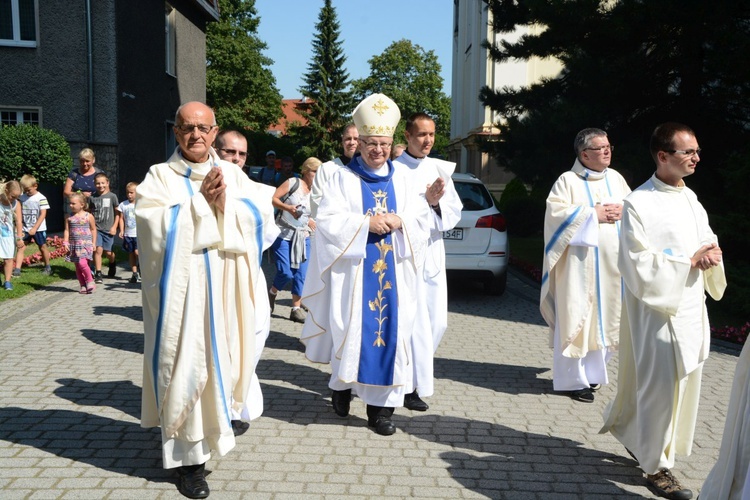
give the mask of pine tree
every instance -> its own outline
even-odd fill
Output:
[[[220,21],[208,24],[206,41],[207,65],[207,103],[215,109],[217,121],[223,128],[233,128],[244,130],[264,131],[281,116],[281,96],[270,68],[273,61],[261,53],[268,46],[256,35],[259,22],[253,0],[221,0]]]
[[[309,109],[301,114],[308,120],[307,126],[293,128],[290,136],[312,155],[326,161],[340,154],[340,140],[342,131],[354,106],[349,88],[349,76],[344,67],[346,60],[340,38],[340,27],[335,9],[330,0],[326,0],[320,12],[316,26],[316,34],[312,42],[313,52],[312,60],[308,63],[307,72],[304,76],[304,84],[299,90],[310,103]]]

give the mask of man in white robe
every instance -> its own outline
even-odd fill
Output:
[[[590,403],[594,401],[594,392],[600,385],[608,383],[606,363],[618,344],[620,314],[621,282],[617,261],[622,200],[631,190],[618,172],[610,168],[613,149],[604,130],[588,127],[578,133],[573,144],[577,158],[571,170],[562,174],[554,184],[547,198],[544,231],[545,246],[540,306],[541,314],[549,326],[550,344],[553,349],[553,389],[566,393],[576,401]]]
[[[746,341],[736,366],[734,380],[730,396],[725,426],[718,459],[701,488],[700,495],[701,500],[750,500],[750,342]]]
[[[316,256],[311,260],[303,292],[303,301],[309,311],[301,336],[309,359],[316,362],[330,362],[332,371],[330,382],[334,410],[341,417],[349,415],[351,395],[356,393],[367,405],[368,424],[380,435],[392,435],[396,430],[391,419],[394,409],[403,405],[405,390],[410,386],[413,373],[410,339],[415,317],[411,309],[416,302],[417,283],[416,264],[427,238],[427,205],[420,199],[406,169],[396,169],[388,159],[393,135],[401,115],[396,104],[384,94],[373,94],[361,102],[354,111],[353,119],[360,134],[360,151],[346,167],[339,168],[326,185],[318,212],[316,238]]]
[[[178,469],[180,493],[191,498],[206,498],[210,492],[205,477],[205,465],[213,449],[223,456],[235,446],[234,418],[256,418],[262,411],[262,397],[255,370],[270,324],[265,280],[260,267],[262,253],[279,234],[273,219],[271,200],[273,188],[252,182],[234,164],[221,160],[211,147],[217,128],[212,110],[198,101],[183,104],[177,111],[174,129],[179,147],[166,163],[154,165],[137,189],[136,210],[142,278],[144,329],[144,374],[141,423],[143,427],[161,426],[164,467]]]
[[[435,121],[426,113],[413,113],[406,121],[405,136],[408,148],[394,161],[395,167],[408,169],[420,196],[429,207],[429,237],[422,261],[418,263],[419,285],[417,318],[412,336],[412,348],[414,359],[414,389],[406,394],[403,407],[416,411],[426,411],[430,406],[420,398],[431,396],[434,392],[434,375],[433,366],[434,354],[447,327],[448,298],[445,265],[445,253],[442,232],[453,228],[460,221],[462,204],[451,178],[456,163],[428,157],[434,144]]]
[[[329,161],[324,163],[319,167],[312,185],[310,201],[311,207],[311,218],[316,219],[317,215],[317,211],[324,193],[324,186],[330,179],[336,170],[348,164],[357,151],[359,143],[359,132],[354,124],[352,123],[346,125],[343,131],[341,140],[342,150],[342,155]]]
[[[619,261],[624,284],[617,396],[604,412],[604,425],[600,432],[611,432],[635,458],[647,476],[647,482],[658,495],[674,499],[690,499],[693,492],[681,486],[671,472],[676,453],[690,455],[697,416],[703,364],[710,352],[710,330],[705,304],[705,291],[718,301],[722,297],[726,284],[720,249],[715,235],[709,225],[706,212],[692,191],[686,187],[683,178],[693,173],[700,159],[697,139],[689,126],[673,123],[665,123],[657,127],[651,136],[650,151],[656,163],[656,174],[625,198]]]

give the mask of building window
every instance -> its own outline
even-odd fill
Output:
[[[0,45],[24,47],[37,47],[37,23],[36,0],[0,0]]]
[[[165,55],[166,65],[165,69],[167,73],[173,76],[176,76],[176,32],[175,27],[176,11],[170,4],[165,4]]]
[[[8,109],[0,109],[0,124],[5,125],[30,124],[31,125],[40,125],[40,114],[39,110],[22,109],[18,110]]]
[[[165,133],[165,139],[166,153],[165,158],[168,159],[171,157],[177,147],[177,143],[173,128],[174,126],[174,122],[166,122]]]

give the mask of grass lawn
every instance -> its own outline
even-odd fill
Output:
[[[51,259],[50,264],[52,271],[52,275],[47,275],[41,274],[44,266],[41,262],[28,266],[22,267],[21,276],[12,278],[12,282],[14,289],[9,291],[0,288],[0,302],[20,297],[58,281],[72,279],[76,279],[75,264],[71,262],[65,262],[65,256]],[[120,247],[114,246],[117,262],[127,261],[127,255]],[[39,252],[38,247],[33,243],[26,246],[24,255],[29,256]],[[53,246],[48,244],[52,252],[56,249]],[[105,265],[109,262],[104,258],[103,260]]]
[[[526,237],[513,236],[509,236],[510,254],[513,258],[535,267],[541,270],[542,266],[544,241],[543,237],[540,233],[539,235]]]

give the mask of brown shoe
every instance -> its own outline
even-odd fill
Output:
[[[659,496],[672,500],[687,500],[692,498],[692,491],[682,486],[672,474],[670,470],[665,468],[654,474],[647,474],[646,478],[648,483],[651,487],[652,491]]]
[[[276,294],[272,294],[269,290],[268,296],[271,314],[274,310]]]
[[[302,308],[296,308],[298,309],[293,309],[290,314],[290,320],[291,320],[298,323],[303,323],[305,322],[306,314]]]

